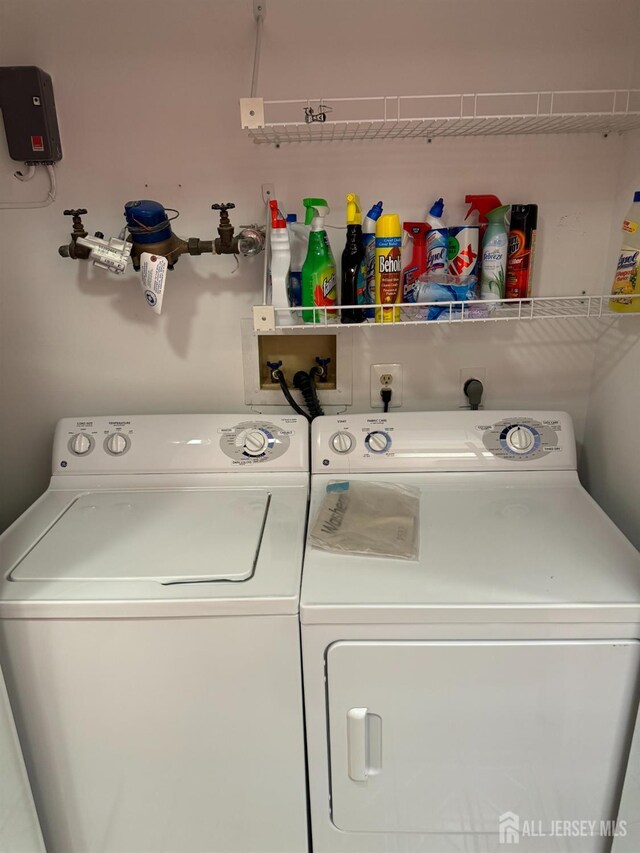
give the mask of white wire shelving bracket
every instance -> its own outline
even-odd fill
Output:
[[[528,299],[481,300],[449,302],[405,303],[396,306],[397,316],[389,305],[370,306],[366,308],[382,308],[387,312],[388,322],[376,322],[372,319],[356,324],[342,324],[340,318],[340,308],[364,308],[357,306],[275,309],[271,305],[254,306],[253,313],[254,332],[307,332],[335,330],[385,329],[412,326],[424,326],[512,321],[618,318],[624,316],[640,318],[640,312],[623,313],[611,310],[611,303],[615,301],[630,308],[630,303],[640,300],[640,295],[613,297],[609,295],[533,297]],[[313,312],[316,322],[303,322],[303,312],[308,315]],[[429,320],[430,313],[438,316]]]
[[[289,143],[391,140],[459,136],[578,133],[598,132],[605,134],[640,128],[640,89],[621,90],[548,91],[532,92],[378,96],[358,98],[329,98],[286,100],[267,100],[254,96],[240,100],[242,127],[255,143],[280,145]]]

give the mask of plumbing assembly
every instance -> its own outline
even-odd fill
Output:
[[[141,272],[142,284],[148,304],[156,313],[160,313],[167,269],[172,270],[181,255],[221,254],[251,256],[258,254],[264,249],[265,231],[259,226],[243,227],[236,236],[228,211],[235,208],[234,203],[212,204],[211,209],[219,212],[218,237],[209,241],[194,237],[184,240],[174,234],[171,223],[179,215],[178,211],[165,207],[159,202],[146,199],[126,202],[124,209],[125,224],[119,236],[106,239],[100,230],[90,237],[81,218],[89,212],[84,208],[64,210],[64,215],[72,217],[71,241],[59,247],[59,255],[77,260],[91,260],[94,265],[117,274],[124,274],[130,259],[135,270]]]

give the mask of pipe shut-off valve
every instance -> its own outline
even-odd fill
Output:
[[[124,209],[125,225],[119,237],[105,238],[103,233],[97,232],[91,237],[83,225],[82,216],[88,214],[85,208],[64,210],[64,214],[73,217],[70,243],[59,247],[59,255],[79,260],[91,260],[94,265],[117,274],[124,273],[130,259],[135,270],[140,271],[145,298],[151,308],[160,313],[166,273],[173,268],[182,254],[198,255],[210,253],[251,256],[263,251],[265,240],[264,230],[256,225],[244,228],[236,235],[228,211],[236,207],[233,203],[213,204],[211,209],[220,212],[217,239],[203,240],[193,237],[184,240],[174,234],[171,223],[180,214],[153,200],[136,200],[127,202]]]

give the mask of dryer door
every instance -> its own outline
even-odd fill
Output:
[[[333,823],[341,830],[356,832],[497,833],[500,816],[510,812],[529,820],[614,819],[637,703],[640,642],[620,641],[452,642],[337,642],[327,653],[328,703]]]

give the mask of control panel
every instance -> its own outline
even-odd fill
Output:
[[[249,419],[241,415],[147,415],[145,416],[70,418],[59,421],[54,441],[53,473],[118,473],[213,472],[268,465],[271,469],[291,471],[308,470],[308,421],[296,416],[274,416],[267,419]]]
[[[531,417],[507,417],[483,429],[483,441],[485,448],[497,457],[516,462],[541,458],[560,449],[558,435],[561,429],[560,421],[557,417],[541,421]]]
[[[314,420],[312,427],[312,470],[317,473],[417,471],[542,470],[572,470],[576,468],[575,443],[571,418],[566,413],[546,412],[511,413],[502,411],[455,411],[451,412],[391,413],[383,416],[362,414],[325,417]]]
[[[284,430],[278,425],[271,422],[253,421],[245,421],[225,430],[220,440],[220,446],[223,452],[230,458],[239,462],[251,462],[256,463],[276,459],[284,454],[289,447],[290,441],[289,437],[290,431]]]

